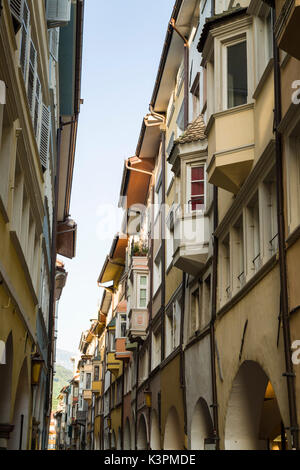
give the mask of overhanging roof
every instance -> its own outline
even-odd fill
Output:
[[[124,270],[125,264],[126,249],[128,244],[128,238],[120,238],[118,234],[114,239],[111,249],[110,254],[107,256],[100,274],[98,281],[99,284],[104,284],[108,282],[113,282],[114,287],[117,287],[122,274]]]
[[[184,45],[183,41],[169,24],[168,27],[156,80],[151,100],[151,104],[157,112],[162,113],[166,112],[169,100],[172,90],[174,87],[174,80],[183,57]],[[185,37],[190,33],[190,25],[198,0],[177,0],[174,7],[171,18],[174,18],[176,22],[176,26]]]

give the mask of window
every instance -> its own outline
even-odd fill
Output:
[[[248,273],[257,272],[261,265],[260,240],[259,212],[259,207],[258,194],[257,192],[248,205],[246,209],[247,233],[247,249]]]
[[[171,307],[167,313],[166,318],[166,354],[167,356],[175,349],[179,346],[180,342],[180,338],[181,308],[178,300],[176,300]]]
[[[195,119],[199,116],[200,112],[200,73],[198,72],[194,80],[191,90],[193,107],[193,120]]]
[[[178,116],[176,121],[177,127],[177,137],[178,137],[183,133],[185,129],[184,122],[184,100],[179,111]]]
[[[190,312],[190,336],[193,336],[196,331],[199,330],[200,316],[200,292],[199,288],[198,288],[193,291],[192,290],[191,296],[190,303],[191,301]]]
[[[121,314],[120,313],[119,318],[120,336],[121,338],[126,337],[127,323],[127,315],[125,314]]]
[[[289,234],[293,232],[298,226],[300,222],[300,139],[295,131],[286,140],[287,167],[288,197],[288,230]]]
[[[230,108],[241,105],[247,103],[248,90],[247,77],[247,57],[246,40],[229,46],[227,46],[227,107]]]
[[[148,279],[146,275],[138,275],[138,308],[146,308],[147,306],[147,283]]]
[[[277,208],[276,185],[276,174],[274,168],[263,181],[262,190],[262,199],[264,227],[264,255],[266,259],[273,255],[277,252],[278,248],[278,236],[277,213]]]
[[[87,390],[91,389],[91,373],[86,373],[86,388]]]
[[[234,286],[236,285],[238,289],[242,287],[245,283],[244,257],[244,242],[243,219],[243,215],[238,220],[234,225],[232,230],[233,240],[233,266],[234,282]]]
[[[100,369],[99,371],[99,366],[94,366],[94,381],[99,381],[100,377],[99,375]]]
[[[188,196],[188,199],[189,210],[193,211],[200,210],[204,211],[205,207],[205,170],[204,165],[190,165],[189,168]]]
[[[152,336],[152,370],[160,364],[161,360],[161,325],[159,325],[153,333]]]
[[[110,330],[109,333],[109,351],[115,351],[115,330]]]
[[[231,280],[230,257],[230,238],[228,233],[221,243],[221,261],[220,266],[221,268],[222,290],[223,304],[231,298]]]

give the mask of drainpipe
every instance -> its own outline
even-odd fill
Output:
[[[125,383],[124,382],[125,366],[125,362],[123,360],[122,363],[122,395],[121,414],[121,450],[123,450],[124,442],[124,434],[123,436],[124,430],[124,394],[125,386],[124,388]]]
[[[137,450],[137,431],[138,417],[137,415],[138,411],[138,386],[139,368],[139,353],[140,345],[139,342],[137,347],[136,362],[136,388],[135,407],[135,450]]]
[[[170,22],[170,24],[175,31],[180,36],[184,43],[184,128],[186,129],[188,125],[189,119],[189,43],[187,39],[177,28],[176,26],[176,22],[174,18],[172,18]]]
[[[276,168],[277,202],[278,235],[279,247],[279,260],[280,274],[281,296],[281,315],[283,330],[285,361],[286,370],[283,375],[286,377],[287,382],[290,422],[289,430],[292,438],[292,445],[293,449],[299,449],[299,430],[298,426],[296,402],[295,379],[291,354],[291,341],[289,317],[289,308],[287,278],[285,237],[284,202],[283,178],[282,157],[282,137],[278,129],[282,117],[281,104],[281,81],[279,52],[274,31],[276,15],[274,3],[272,9],[273,44],[274,52],[274,83],[275,103],[274,114],[276,153]]]
[[[216,380],[216,375],[215,352],[216,348],[215,341],[215,326],[217,306],[217,277],[218,255],[218,239],[215,234],[213,236],[213,252],[212,275],[212,306],[210,328],[210,351],[211,365],[212,387],[212,398],[213,402],[211,406],[213,410],[214,437],[216,444],[216,449],[219,450],[219,435],[218,412],[217,387]],[[214,234],[218,225],[218,188],[214,186],[213,200],[214,210],[213,208],[214,225]]]
[[[161,138],[162,146],[161,151],[162,179],[162,194],[161,217],[161,234],[162,254],[161,261],[162,259],[161,274],[162,291],[161,300],[161,361],[163,361],[165,357],[165,306],[166,288],[165,284],[166,274],[165,264],[166,266],[165,241],[165,233],[166,215],[165,213],[166,193],[166,133],[165,128],[161,133]]]

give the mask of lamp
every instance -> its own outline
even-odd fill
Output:
[[[149,391],[144,391],[145,403],[146,407],[151,408],[152,404],[152,393]]]
[[[38,385],[40,381],[41,372],[44,361],[44,360],[36,358],[32,358],[32,370],[31,379],[32,385]]]

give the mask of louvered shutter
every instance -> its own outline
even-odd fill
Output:
[[[30,43],[29,60],[28,80],[27,87],[27,93],[29,104],[29,106],[32,116],[34,116],[35,100],[35,91],[37,76],[37,53],[33,43],[31,39]]]
[[[26,2],[24,2],[23,7],[22,29],[21,34],[20,60],[20,62],[24,78],[25,82],[26,81],[27,69],[28,64],[29,46],[29,33],[30,13]]]
[[[54,28],[49,31],[49,49],[50,53],[55,61],[58,61],[58,57],[59,41],[59,28]]]
[[[46,16],[47,20],[48,28],[55,28],[61,26],[63,26],[70,21],[71,13],[71,0],[47,0],[46,11]]]
[[[50,132],[50,126],[51,120],[50,111],[48,107],[46,105],[42,104],[41,124],[40,145],[40,158],[41,164],[44,169],[47,169],[48,165],[48,154],[49,150]]]
[[[38,76],[36,75],[35,95],[34,106],[33,118],[34,132],[37,139],[38,137],[39,127],[41,108],[41,95],[42,97],[41,88],[41,84]]]
[[[24,0],[10,0],[9,3],[12,16],[21,24],[22,22],[23,14],[23,10]]]

